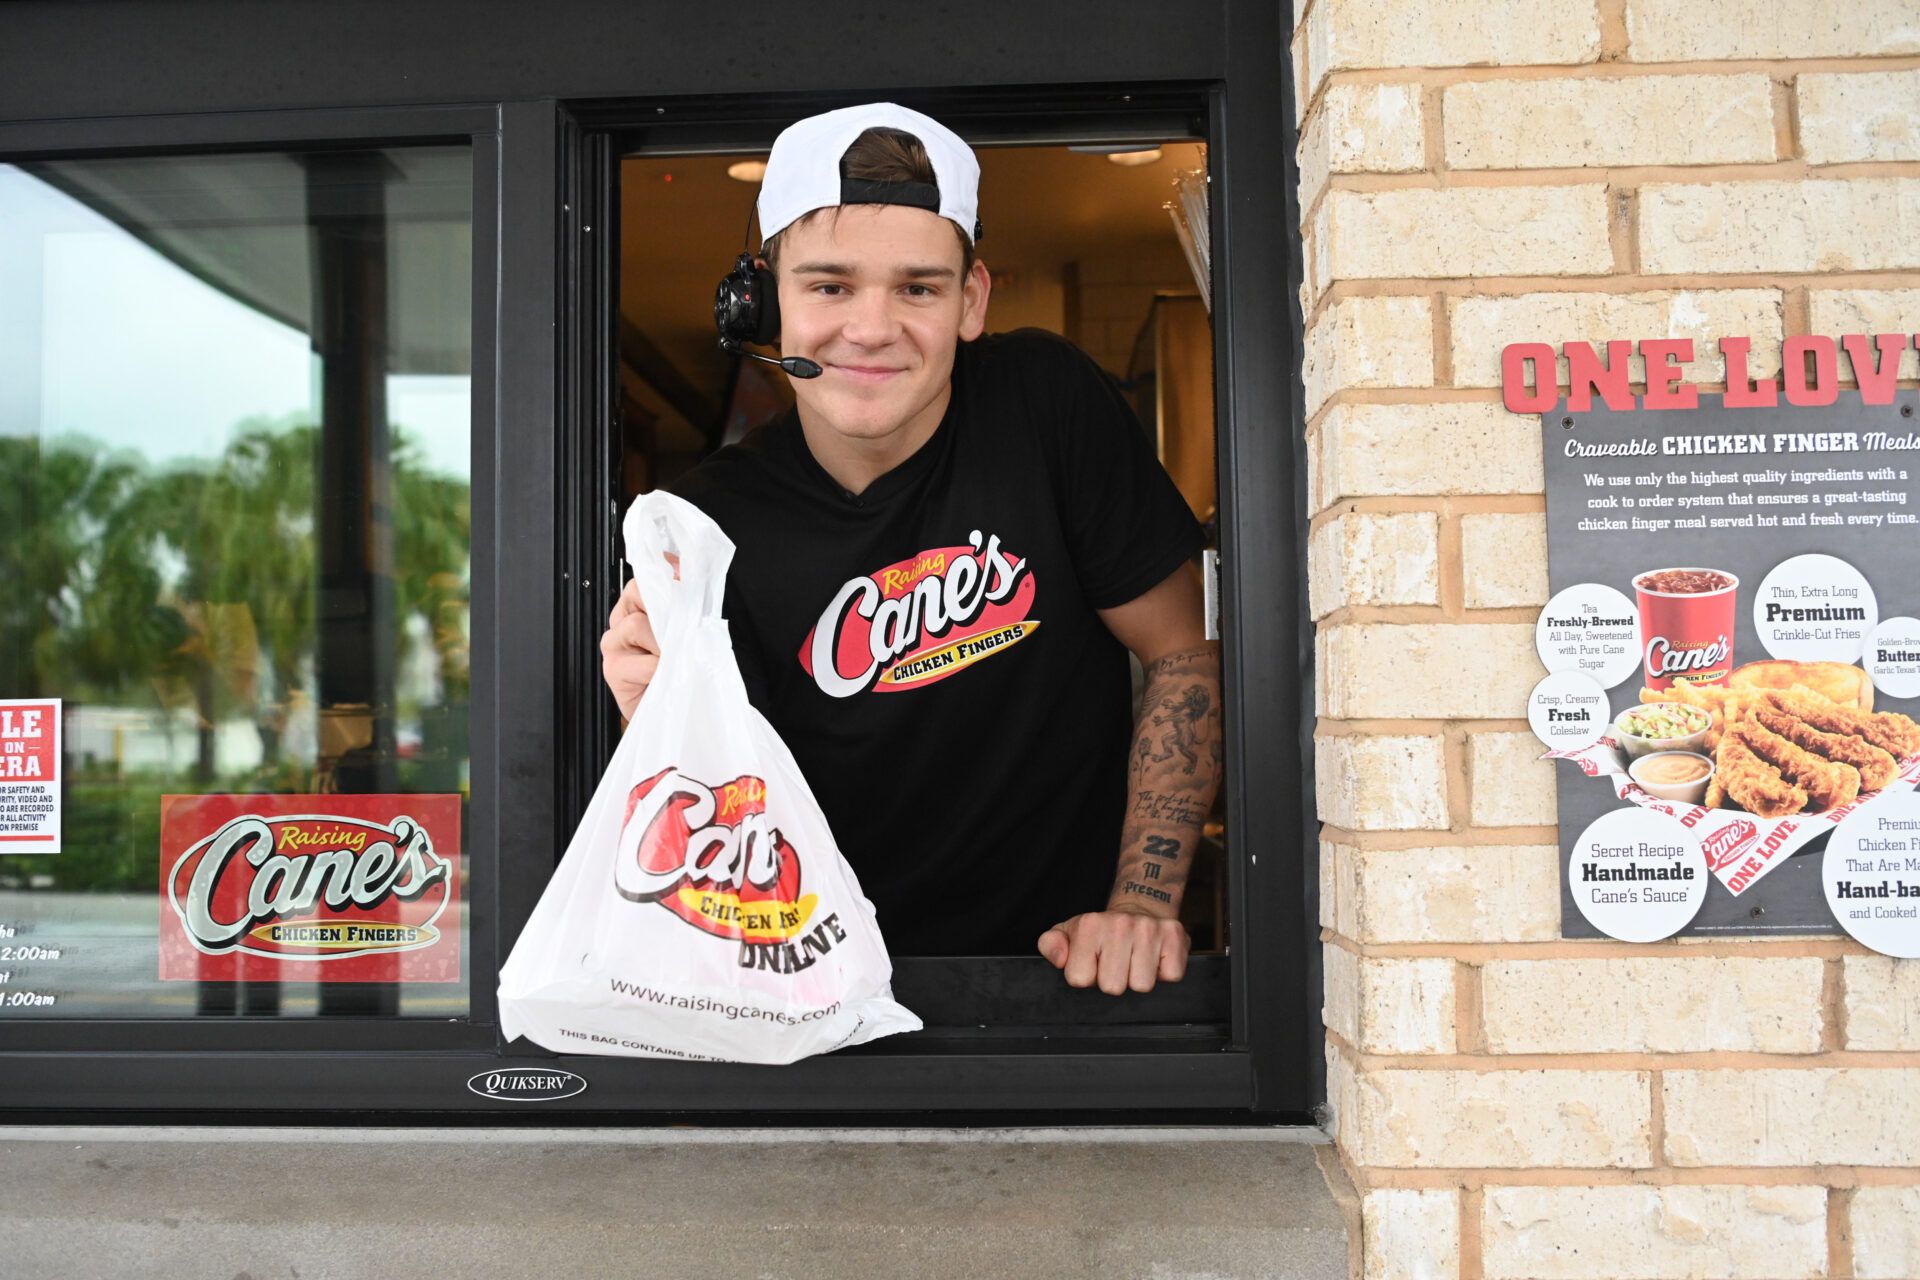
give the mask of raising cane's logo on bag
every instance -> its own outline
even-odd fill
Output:
[[[162,807],[160,978],[168,980],[227,980],[288,977],[300,980],[444,982],[458,981],[460,930],[445,923],[457,900],[460,800],[458,795],[317,795],[239,796],[163,796]]]
[[[1029,616],[1037,586],[1025,560],[1008,557],[997,536],[985,538],[975,529],[967,545],[930,549],[864,576],[849,579],[833,597],[799,651],[800,663],[825,694],[846,698],[866,691],[893,692],[934,684],[1031,636],[1041,623]]]
[[[747,775],[712,788],[670,767],[637,785],[629,794],[614,878],[619,894],[636,903],[655,902],[693,926],[715,936],[750,943],[782,942],[805,933],[818,902],[815,895],[801,895],[801,865],[798,851],[767,821],[765,783]]]

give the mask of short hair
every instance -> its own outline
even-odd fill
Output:
[[[911,133],[890,127],[872,127],[862,132],[848,148],[840,163],[840,177],[870,182],[889,183],[920,183],[937,187],[937,178],[930,158],[922,142]],[[948,220],[961,245],[963,261],[961,274],[964,278],[975,261],[973,242],[960,227]],[[770,268],[777,272],[782,230],[762,243],[761,254]],[[843,206],[830,206],[808,212],[790,225],[803,224],[823,213],[831,212],[836,220]]]

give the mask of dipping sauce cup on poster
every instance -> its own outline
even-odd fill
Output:
[[[1640,618],[1640,635],[1645,684],[1656,691],[1676,685],[1725,685],[1731,672],[1738,578],[1724,570],[1696,567],[1675,567],[1644,571],[1633,578]]]

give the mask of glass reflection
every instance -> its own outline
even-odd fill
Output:
[[[325,948],[266,937],[248,944],[277,959],[200,957],[201,981],[163,980],[160,953],[172,910],[163,891],[162,796],[452,796],[462,818],[468,789],[471,170],[466,148],[430,148],[0,164],[0,699],[63,699],[63,842],[58,854],[0,856],[0,1017],[184,1017],[211,1014],[464,1016],[469,1006],[464,884],[438,922],[438,944],[394,947],[354,970]],[[329,917],[328,898],[293,913],[303,919]]]

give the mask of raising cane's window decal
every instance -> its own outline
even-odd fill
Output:
[[[165,980],[229,980],[280,977],[311,981],[458,982],[460,974],[458,903],[461,798],[457,795],[163,796],[159,976]]]

